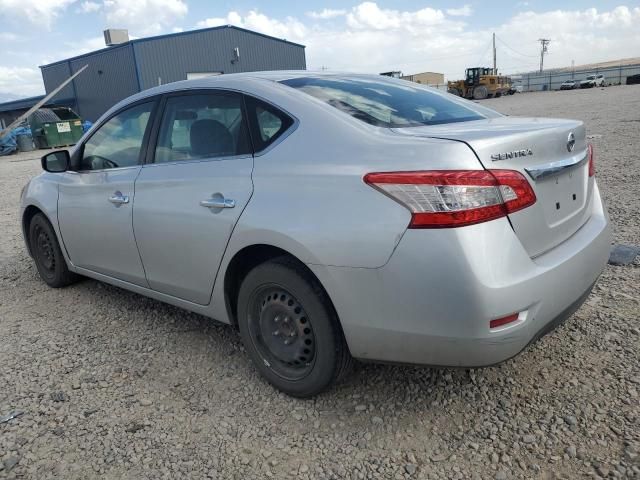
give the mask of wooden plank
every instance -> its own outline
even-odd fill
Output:
[[[66,80],[55,89],[49,94],[45,96],[42,100],[37,103],[30,109],[25,113],[19,117],[7,127],[0,132],[0,138],[11,131],[17,126],[26,118],[34,112],[43,106],[48,100],[54,96],[63,88],[77,76],[85,70],[88,66],[88,64],[80,69],[74,74]]]

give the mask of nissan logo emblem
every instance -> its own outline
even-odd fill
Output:
[[[572,152],[575,146],[576,141],[575,140],[575,136],[573,132],[571,132],[568,137],[567,144],[567,150],[570,152]]]

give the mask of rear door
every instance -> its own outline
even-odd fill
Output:
[[[253,157],[249,139],[243,99],[238,93],[209,91],[174,94],[165,98],[162,116],[158,129],[156,146],[149,154],[135,184],[136,195],[133,222],[136,239],[150,288],[159,292],[203,305],[209,303],[215,277],[231,233],[253,190],[252,178]]]
[[[467,143],[474,151],[485,168],[517,170],[523,174],[533,187],[537,200],[534,205],[509,215],[513,227],[525,249],[533,257],[548,251],[574,234],[589,218],[593,182],[588,173],[588,159],[584,125],[580,121],[534,118],[499,117],[491,119],[445,125],[398,129],[400,133],[458,140]]]

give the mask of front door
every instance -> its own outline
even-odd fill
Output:
[[[58,219],[64,245],[73,265],[138,285],[148,287],[133,233],[132,222],[134,195],[134,182],[140,171],[154,102],[146,102],[131,107],[115,115],[94,132],[82,147],[77,158],[77,165],[72,165],[74,170],[64,174],[59,186]]]
[[[133,219],[135,235],[150,287],[159,292],[203,305],[209,303],[215,277],[232,231],[253,190],[252,179],[253,159],[247,132],[247,124],[241,95],[232,93],[194,93],[168,96],[158,134],[157,145],[151,162],[143,166],[135,184],[136,194]]]

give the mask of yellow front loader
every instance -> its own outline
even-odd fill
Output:
[[[474,67],[465,70],[465,80],[448,81],[448,92],[466,98],[479,100],[494,97],[498,97],[509,92],[511,85],[509,77],[497,75],[495,69],[484,67]]]

